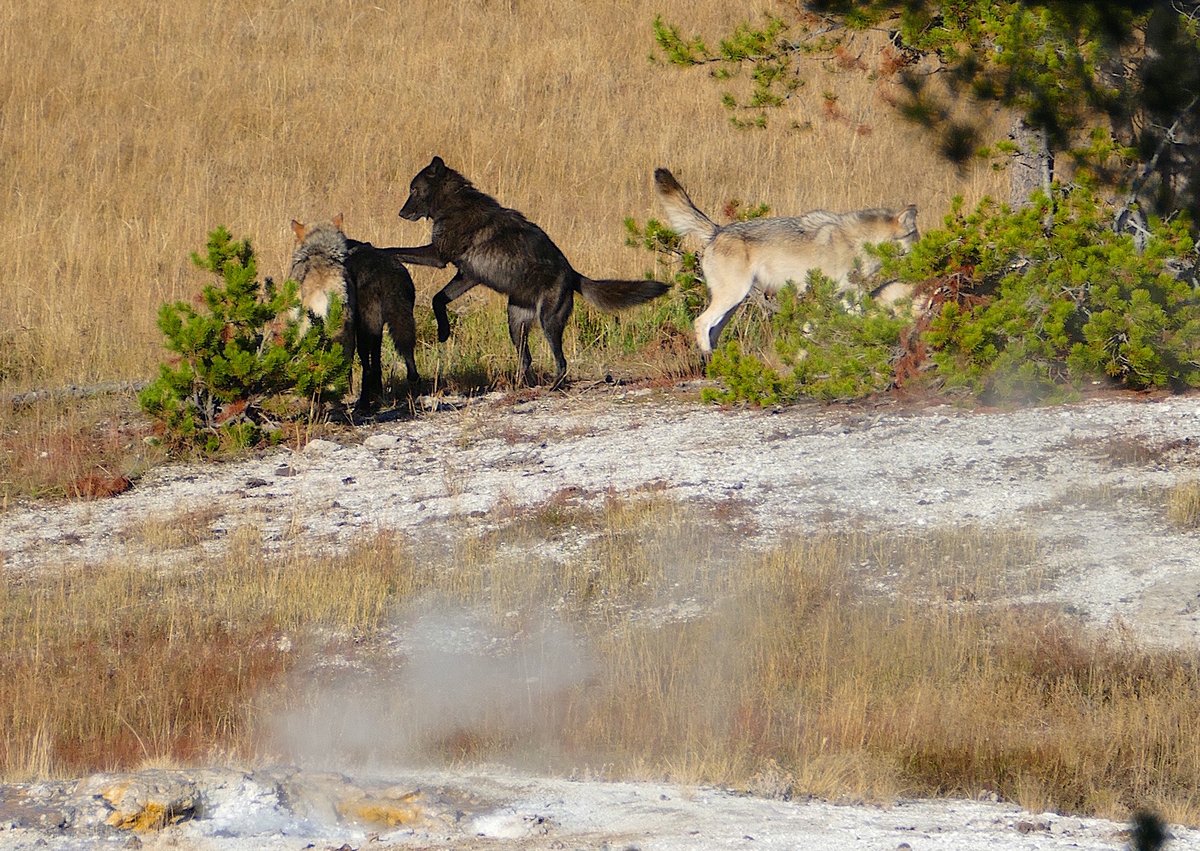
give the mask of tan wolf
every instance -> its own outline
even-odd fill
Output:
[[[415,360],[416,329],[414,319],[415,289],[410,273],[395,256],[394,250],[346,237],[342,229],[343,218],[340,213],[328,224],[307,226],[293,219],[292,228],[297,240],[290,276],[301,284],[302,322],[310,311],[319,316],[327,316],[330,295],[336,293],[345,306],[343,329],[330,335],[341,342],[349,360],[357,350],[362,367],[361,391],[355,407],[361,411],[373,409],[382,397],[382,375],[381,352],[383,331],[385,324],[397,352],[405,360],[410,390],[415,388],[420,379]]]
[[[790,281],[803,290],[809,271],[817,270],[832,279],[841,293],[854,289],[860,280],[879,270],[879,261],[866,254],[863,246],[894,241],[906,252],[919,238],[915,204],[902,210],[868,209],[841,214],[817,209],[797,217],[770,217],[718,225],[701,212],[669,170],[660,167],[654,174],[656,192],[671,228],[683,235],[692,234],[702,242],[701,268],[710,294],[710,304],[695,322],[696,340],[703,355],[708,356],[734,310],[744,301],[754,287],[772,295]]]
[[[540,323],[557,366],[552,385],[558,387],[565,378],[567,363],[563,353],[563,335],[577,293],[602,310],[615,311],[646,302],[667,292],[667,285],[649,280],[593,280],[576,271],[550,237],[516,210],[502,206],[437,156],[410,181],[410,194],[398,215],[413,222],[427,217],[432,220],[431,243],[417,247],[394,250],[402,261],[442,268],[449,262],[456,267],[456,275],[432,298],[440,342],[447,341],[451,331],[446,305],[480,284],[508,296],[508,320],[511,339],[517,351],[519,377],[527,384],[533,383],[528,337],[534,321]]]

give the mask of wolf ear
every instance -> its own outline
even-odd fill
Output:
[[[332,218],[331,222],[339,231],[343,231],[343,213],[340,212]]]
[[[302,241],[305,235],[306,231],[305,225],[294,219],[291,222],[291,228],[296,237],[297,241]]]
[[[440,156],[435,155],[432,160],[429,167],[432,169],[435,174],[441,173],[446,167],[444,162]]]
[[[916,227],[917,205],[909,205],[896,217],[901,226],[910,230]]]

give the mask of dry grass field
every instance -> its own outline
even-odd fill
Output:
[[[714,216],[732,198],[768,203],[776,213],[916,202],[926,225],[938,221],[955,193],[974,199],[998,183],[985,167],[964,176],[938,160],[918,131],[899,125],[874,84],[857,74],[815,77],[766,132],[731,128],[718,99],[721,89],[702,68],[686,71],[653,62],[652,18],[658,13],[712,39],[762,10],[757,4],[634,0],[596,5],[550,0],[450,0],[436,3],[264,2],[233,0],[203,6],[2,0],[0,4],[0,58],[12,71],[0,86],[0,182],[9,194],[0,211],[7,247],[0,255],[6,310],[0,312],[0,391],[150,376],[163,353],[155,319],[160,302],[192,296],[206,280],[187,260],[218,223],[253,241],[263,275],[284,275],[292,239],[287,223],[344,213],[350,235],[386,245],[425,242],[429,223],[403,223],[396,215],[412,175],[438,153],[489,193],[541,224],[585,275],[639,276],[651,266],[648,256],[624,245],[623,218],[657,216],[651,190],[652,168],[669,165]],[[448,272],[420,272],[419,313],[428,321],[428,296],[448,278]],[[480,292],[460,302],[462,311],[497,305],[496,297]],[[421,357],[426,373],[436,372],[433,336],[426,332]],[[576,364],[587,342],[573,341],[567,356]],[[483,347],[508,343],[499,327]],[[511,353],[502,347],[494,355],[506,369]],[[806,121],[812,128],[793,132],[788,125]]]

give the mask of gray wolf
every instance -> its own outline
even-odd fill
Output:
[[[292,228],[297,240],[290,276],[300,283],[302,311],[305,319],[309,311],[324,317],[328,314],[329,294],[336,293],[346,306],[344,327],[331,336],[341,342],[349,361],[357,350],[362,367],[361,391],[355,407],[361,411],[374,409],[382,396],[382,369],[381,356],[383,329],[386,324],[397,353],[405,359],[409,386],[413,389],[420,379],[415,360],[416,335],[414,318],[415,290],[411,275],[390,249],[346,237],[342,229],[343,219],[340,214],[329,223],[307,226],[293,219]]]
[[[440,342],[451,335],[446,305],[479,284],[508,296],[509,335],[517,351],[520,378],[527,384],[533,384],[528,335],[535,318],[545,335],[557,366],[552,386],[560,386],[568,369],[562,348],[562,338],[577,293],[602,310],[615,311],[642,303],[664,294],[669,286],[656,281],[593,280],[578,273],[544,231],[517,211],[500,205],[497,201],[474,187],[470,181],[436,157],[410,181],[410,194],[398,215],[413,222],[428,217],[432,222],[431,243],[425,246],[396,250],[401,261],[439,267],[451,263],[457,268],[454,277],[432,298]]]
[[[790,281],[803,290],[809,271],[819,271],[832,279],[842,293],[855,289],[859,281],[879,270],[879,261],[866,254],[863,246],[892,241],[906,251],[919,239],[915,204],[902,210],[868,209],[845,213],[815,210],[797,217],[763,218],[718,225],[701,212],[669,170],[660,167],[654,174],[656,193],[671,228],[683,235],[693,235],[702,242],[701,268],[710,294],[710,304],[695,322],[696,343],[707,358],[731,315],[755,287],[771,295]]]
[[[299,284],[301,305],[294,318],[299,320],[302,332],[308,328],[310,314],[322,318],[328,317],[332,300],[335,295],[343,306],[343,327],[327,329],[331,339],[341,344],[348,362],[352,360],[355,350],[356,336],[354,326],[355,301],[353,285],[346,268],[346,261],[349,250],[339,216],[330,222],[307,226],[295,220],[290,224],[297,240],[288,277]]]

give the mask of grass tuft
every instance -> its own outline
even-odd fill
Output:
[[[1183,529],[1193,529],[1200,528],[1200,481],[1193,480],[1181,483],[1171,488],[1167,495],[1167,512],[1169,520],[1175,525]]]

